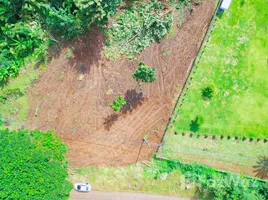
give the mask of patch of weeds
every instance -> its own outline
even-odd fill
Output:
[[[4,104],[8,102],[6,101],[15,100],[20,97],[25,95],[25,91],[23,91],[18,88],[12,88],[5,90],[0,96],[0,102]]]
[[[165,56],[169,55],[169,52],[165,50],[163,50],[163,56]]]

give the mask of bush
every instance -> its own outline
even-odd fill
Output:
[[[116,112],[118,112],[126,103],[125,99],[121,96],[120,96],[116,97],[116,98],[112,104],[110,104],[110,107]]]
[[[132,77],[138,82],[143,82],[150,83],[156,80],[155,73],[155,68],[151,68],[145,64],[146,63],[141,62],[138,67],[136,71],[132,74]]]
[[[21,200],[35,199],[44,200],[50,199],[57,200],[68,199],[70,191],[72,187],[70,183],[67,180],[68,174],[66,169],[68,162],[64,155],[67,151],[66,145],[57,137],[52,132],[30,131],[17,131],[0,130],[0,177],[1,182],[0,187],[0,199]]]
[[[205,100],[210,100],[213,96],[213,89],[210,87],[206,87],[202,89],[202,98]]]

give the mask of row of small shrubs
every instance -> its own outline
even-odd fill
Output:
[[[194,138],[192,137],[200,138],[202,135],[206,140],[206,138],[210,138],[214,140],[220,139],[223,140],[221,139],[226,139],[230,140],[233,139],[235,140],[254,142],[254,141],[259,142],[263,141],[264,143],[268,142],[268,139],[264,139],[258,138],[257,139],[244,137],[233,136],[227,135],[229,136],[221,135],[205,135],[207,134],[203,135],[194,133],[185,132],[180,133],[182,134],[180,135],[185,136],[189,135],[189,137]],[[176,135],[180,134],[179,133],[175,131],[174,134]]]

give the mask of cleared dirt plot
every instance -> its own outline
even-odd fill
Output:
[[[193,13],[187,17],[186,21],[180,28],[176,37],[164,40],[160,43],[156,43],[148,48],[135,60],[128,60],[110,61],[103,55],[104,41],[104,35],[96,29],[92,30],[87,36],[79,39],[74,44],[64,43],[61,51],[53,59],[51,63],[29,90],[28,94],[30,107],[28,114],[28,125],[31,129],[54,130],[68,145],[70,150],[69,159],[71,166],[76,167],[99,164],[114,165],[124,165],[148,158],[155,150],[153,143],[160,141],[171,111],[175,99],[184,83],[192,62],[196,55],[203,37],[207,29],[216,3],[212,0],[205,0],[203,4],[195,7]],[[157,80],[151,84],[144,84],[142,95],[137,87],[136,83],[131,76],[141,60],[151,67],[156,68]],[[127,103],[120,114],[114,114],[109,105],[117,95],[125,96]],[[149,142],[151,146],[141,142],[145,136]],[[164,52],[168,52],[167,56]]]

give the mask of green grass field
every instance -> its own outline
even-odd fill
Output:
[[[176,108],[177,116],[172,120],[177,132],[188,131],[198,132],[202,134],[212,134],[250,137],[257,138],[268,138],[268,62],[267,58],[268,52],[267,42],[268,14],[268,0],[237,0],[232,2],[230,8],[218,18],[210,38],[195,72],[192,76],[192,80],[181,108]],[[212,97],[210,100],[202,98],[202,89],[209,87],[213,89]],[[198,115],[202,116],[204,120],[203,124],[197,127],[190,126],[191,122]]]

